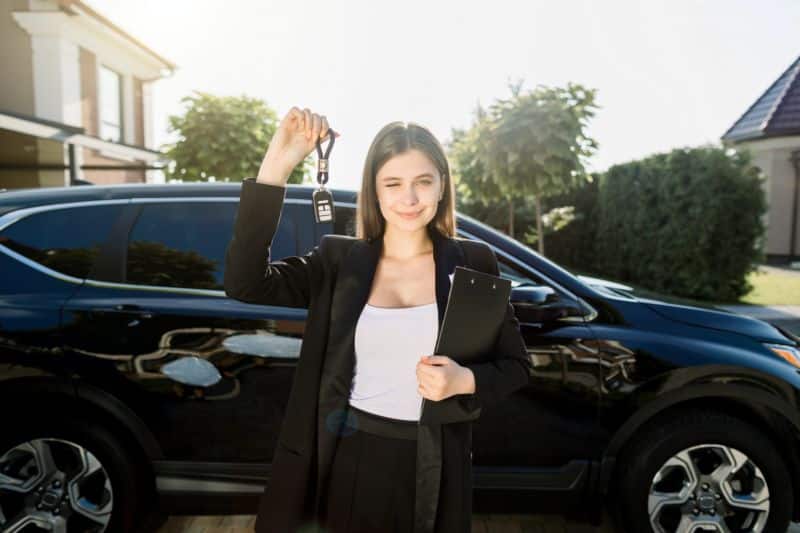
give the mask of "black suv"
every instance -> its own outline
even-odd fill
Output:
[[[224,256],[236,216],[241,184],[235,183],[93,186],[0,192],[0,531],[128,531],[141,525],[156,507],[170,513],[253,513],[270,473],[270,463],[304,332],[305,310],[249,304],[226,297],[223,287]],[[800,357],[797,337],[775,325],[726,312],[642,298],[623,285],[576,276],[514,240],[467,216],[458,216],[459,236],[488,242],[499,260],[502,275],[513,281],[512,298],[534,369],[528,385],[480,417],[473,426],[475,509],[485,501],[518,502],[522,511],[541,512],[580,508],[577,517],[596,521],[602,502],[610,503],[620,524],[632,531],[688,531],[703,524],[713,531],[783,531],[800,509],[799,413]],[[273,260],[307,253],[325,233],[354,234],[356,192],[335,189],[335,224],[316,225],[310,205],[311,187],[289,185],[272,251]]]

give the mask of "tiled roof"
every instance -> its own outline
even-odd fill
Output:
[[[794,62],[731,127],[721,138],[727,141],[741,141],[776,136],[800,134],[800,56]]]

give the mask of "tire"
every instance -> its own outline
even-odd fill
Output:
[[[675,412],[670,418],[663,417],[646,425],[623,450],[619,457],[615,478],[615,492],[611,494],[612,510],[618,530],[633,533],[670,533],[680,530],[679,525],[691,527],[701,521],[707,524],[724,522],[728,529],[716,526],[698,530],[785,533],[789,526],[794,498],[792,481],[778,448],[760,429],[734,416],[714,411],[686,411]],[[708,476],[716,473],[718,482]],[[745,497],[753,498],[749,504]]]
[[[74,531],[128,533],[136,530],[140,509],[147,496],[141,472],[141,465],[136,464],[136,454],[129,450],[124,441],[103,427],[77,418],[72,414],[52,417],[29,416],[23,424],[14,424],[4,430],[0,436],[0,531],[13,531],[17,528],[27,531]],[[37,502],[42,505],[40,510],[35,507]]]

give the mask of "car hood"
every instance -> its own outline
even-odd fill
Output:
[[[784,335],[770,323],[754,318],[711,306],[705,307],[673,303],[665,301],[636,297],[637,300],[659,314],[671,320],[697,326],[747,335],[758,340],[767,342],[792,343],[792,341]]]
[[[646,306],[667,319],[696,326],[747,335],[755,339],[767,342],[776,342],[784,344],[795,344],[796,339],[788,336],[771,324],[765,321],[719,308],[713,305],[659,293],[648,293],[652,298],[645,297],[638,291],[631,287],[617,282],[586,276],[577,276],[584,282],[597,288],[604,288],[633,299]]]

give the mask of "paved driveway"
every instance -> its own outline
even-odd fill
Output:
[[[586,525],[567,522],[559,517],[539,515],[498,515],[476,514],[473,518],[472,533],[614,533],[610,526],[604,525],[598,528]],[[252,533],[255,516],[207,516],[205,517],[173,517],[156,533]],[[800,533],[800,524],[793,524],[786,533]]]
[[[485,515],[476,514],[473,518],[472,533],[614,533],[608,527],[600,528],[567,522],[559,517],[552,517],[536,515],[525,516],[519,515]],[[207,516],[205,517],[172,517],[157,533],[252,533],[255,516]]]
[[[729,306],[717,306],[726,310],[745,315],[776,324],[786,329],[796,335],[800,335],[800,305],[770,306],[740,305],[731,305]]]

